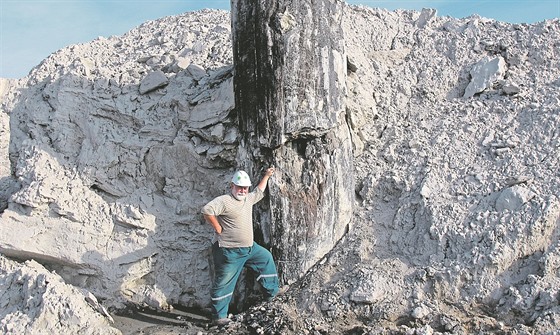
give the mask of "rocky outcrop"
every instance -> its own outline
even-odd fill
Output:
[[[346,55],[346,80],[335,87],[296,85],[291,72],[273,72],[285,86],[282,92],[265,91],[271,112],[256,103],[247,116],[238,110],[235,84],[229,12],[201,11],[148,22],[126,34],[62,49],[43,61],[28,77],[16,82],[2,82],[0,135],[1,141],[2,180],[10,188],[0,188],[5,208],[0,217],[0,252],[20,261],[35,260],[71,284],[94,294],[102,306],[115,308],[131,303],[163,309],[175,304],[203,308],[208,305],[211,264],[207,256],[212,232],[199,215],[200,205],[225,191],[233,168],[247,164],[254,180],[268,163],[281,167],[270,183],[269,196],[256,217],[264,239],[278,257],[285,281],[294,280],[286,297],[250,311],[244,319],[253,330],[283,333],[493,333],[543,334],[557,331],[559,323],[559,215],[558,143],[560,68],[558,53],[560,21],[550,20],[531,25],[511,25],[475,16],[461,19],[437,16],[435,11],[398,11],[342,6],[341,19],[344,47],[336,49],[336,40],[323,42]],[[322,209],[328,205],[341,219],[344,195],[337,194],[351,184],[352,214],[348,231],[314,266],[304,262],[321,257],[320,244],[330,247],[348,224],[344,219],[327,232],[308,225],[313,214],[332,220]],[[299,39],[298,7],[270,14],[271,44],[295,52],[289,43]],[[276,102],[297,93],[300,101],[321,91],[346,94],[334,113]],[[32,263],[1,262],[0,286],[17,288],[18,269]],[[2,314],[1,329],[20,329],[14,323],[37,317],[35,308]],[[336,16],[308,18],[308,26],[330,19],[335,33],[339,30]],[[320,65],[331,80],[340,67],[326,61]],[[300,39],[311,63],[324,53],[306,48],[307,40]],[[352,161],[345,172],[325,168]],[[351,139],[352,158],[343,159],[349,152],[345,135]],[[281,124],[267,135],[266,124]],[[60,308],[61,321],[73,317]],[[309,8],[324,14],[330,6]],[[29,296],[9,293],[21,302]],[[46,300],[65,301],[54,296],[41,295]],[[295,53],[293,62],[305,59]]]
[[[9,158],[10,136],[10,112],[15,102],[18,89],[18,81],[9,79],[0,78],[0,163],[0,211],[3,211],[7,207],[9,196],[17,190],[19,186],[12,173],[12,169]]]
[[[279,271],[284,280],[292,281],[299,278],[331,249],[346,231],[351,219],[354,185],[352,148],[344,101],[346,90],[346,58],[342,22],[343,4],[338,1],[324,1],[312,2],[270,1],[257,4],[249,1],[237,1],[232,9],[233,21],[233,41],[235,76],[234,81],[236,105],[243,142],[239,163],[256,172],[261,171],[268,165],[276,166],[278,172],[270,185],[269,208],[264,208],[259,220],[265,241],[271,246],[278,262]]]
[[[234,106],[232,78],[229,13],[221,11],[204,11],[147,23],[121,37],[100,38],[88,44],[71,46],[52,55],[21,81],[19,94],[3,95],[3,116],[9,116],[9,160],[12,171],[7,178],[16,178],[20,186],[11,191],[3,189],[10,201],[2,214],[0,228],[0,252],[19,260],[34,259],[57,271],[68,283],[88,289],[108,307],[123,307],[130,302],[165,309],[171,304],[203,306],[209,302],[209,275],[208,249],[211,236],[211,229],[202,222],[199,212],[204,203],[224,190],[229,169],[234,167],[238,143],[236,121],[230,114]]]
[[[87,291],[65,283],[63,279],[58,275],[49,271],[36,261],[31,260],[21,264],[11,261],[0,255],[0,274],[2,290],[0,292],[0,328],[4,334],[40,334],[46,331],[61,334],[90,334],[121,335],[121,331],[111,326],[114,321],[105,308],[99,304],[96,298]]]

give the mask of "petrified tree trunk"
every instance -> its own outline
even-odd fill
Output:
[[[239,163],[258,179],[267,165],[277,166],[277,173],[269,183],[270,198],[268,203],[260,207],[257,219],[260,223],[265,243],[269,243],[277,261],[280,273],[285,281],[298,278],[329,251],[344,234],[351,219],[354,190],[350,132],[346,123],[344,102],[346,73],[346,60],[341,22],[343,3],[335,0],[266,0],[232,0],[232,27],[235,74],[234,81],[235,100],[242,138]]]

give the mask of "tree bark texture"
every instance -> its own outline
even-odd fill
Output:
[[[269,201],[259,207],[256,218],[260,225],[264,242],[270,246],[277,261],[280,274],[285,281],[296,280],[326,254],[344,234],[351,220],[354,189],[351,136],[345,119],[346,63],[342,26],[343,2],[334,0],[232,0],[232,30],[234,62],[234,85],[236,109],[242,138],[238,163],[251,172],[256,179],[268,165],[275,165],[278,171],[269,182]]]

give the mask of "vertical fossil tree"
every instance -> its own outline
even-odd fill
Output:
[[[346,123],[344,98],[345,94],[346,60],[341,22],[344,2],[333,0],[232,0],[232,27],[235,76],[234,82],[235,100],[242,137],[239,163],[258,179],[267,165],[275,165],[278,171],[269,184],[270,198],[259,209],[257,216],[265,243],[269,244],[278,263],[279,271],[284,280],[297,279],[328,252],[344,234],[351,220],[354,185],[350,132]]]

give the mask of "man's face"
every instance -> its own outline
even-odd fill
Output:
[[[242,200],[246,197],[248,193],[249,187],[239,186],[236,185],[232,183],[232,195],[238,200]]]

